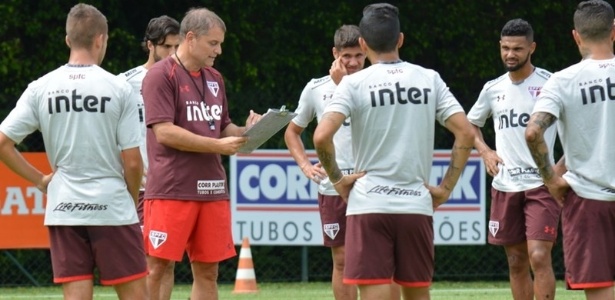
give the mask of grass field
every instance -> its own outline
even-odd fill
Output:
[[[333,299],[329,283],[323,282],[316,283],[258,283],[259,292],[255,294],[232,294],[233,285],[227,284],[220,285],[219,300],[241,300],[245,299],[264,300],[288,300],[293,299],[308,300]],[[512,298],[507,282],[436,282],[432,285],[431,300],[507,300]],[[41,299],[62,299],[62,293],[60,287],[49,287],[41,288],[31,287],[23,288],[0,288],[0,300],[17,299],[21,300],[30,299],[36,300]],[[557,282],[556,300],[578,300],[585,299],[583,291],[565,291],[563,282]],[[117,299],[113,289],[106,287],[96,287],[94,299]],[[178,285],[174,288],[172,299],[188,299],[191,287],[187,285]]]

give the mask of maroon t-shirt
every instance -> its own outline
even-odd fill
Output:
[[[213,68],[206,67],[199,72],[188,72],[170,57],[157,63],[147,72],[142,85],[142,94],[144,101],[147,130],[147,150],[149,165],[144,199],[210,200],[229,199],[226,176],[219,154],[181,151],[158,143],[151,128],[155,123],[170,122],[196,134],[213,138],[220,138],[221,132],[232,122],[229,117],[224,83],[221,74]]]

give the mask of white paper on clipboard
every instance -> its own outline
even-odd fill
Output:
[[[283,105],[280,109],[270,109],[263,115],[259,121],[246,131],[243,136],[249,137],[247,143],[238,150],[239,153],[250,153],[259,147],[276,133],[290,122],[296,115],[296,113],[287,111]]]

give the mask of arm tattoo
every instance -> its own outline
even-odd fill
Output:
[[[549,150],[545,140],[544,139],[544,132],[554,123],[556,118],[551,114],[543,112],[537,112],[532,115],[526,131],[527,131],[526,135],[527,143],[533,159],[536,164],[541,176],[545,182],[549,180],[554,176],[553,168],[549,159]]]
[[[331,153],[328,149],[318,150],[317,153],[320,161],[323,167],[329,176],[329,180],[333,183],[338,181],[342,178],[343,174],[339,168],[335,159],[335,152]]]
[[[552,114],[543,112],[537,112],[532,115],[533,123],[539,126],[543,131],[550,127],[555,121],[557,119]]]
[[[317,146],[317,154],[321,163],[323,167],[327,173],[331,182],[336,182],[340,180],[343,176],[337,164],[335,157],[336,157],[335,148],[333,142],[330,140],[319,148]],[[344,120],[345,119],[342,114],[334,112],[326,112],[322,117],[318,125],[326,128],[330,128],[334,131],[331,134],[331,139],[333,135],[339,128]]]
[[[442,181],[442,187],[451,192],[458,180],[466,163],[471,151],[474,148],[471,146],[463,145],[459,145],[455,144],[452,149],[450,162],[448,168]]]

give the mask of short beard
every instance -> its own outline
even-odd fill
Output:
[[[162,60],[162,57],[157,55],[157,54],[154,50],[153,56],[154,62],[158,62],[158,61]]]
[[[504,63],[504,66],[508,72],[514,72],[519,70],[525,66],[528,62],[530,58],[530,55],[528,55],[524,61],[520,61],[517,65],[511,66],[506,65],[506,63]]]

